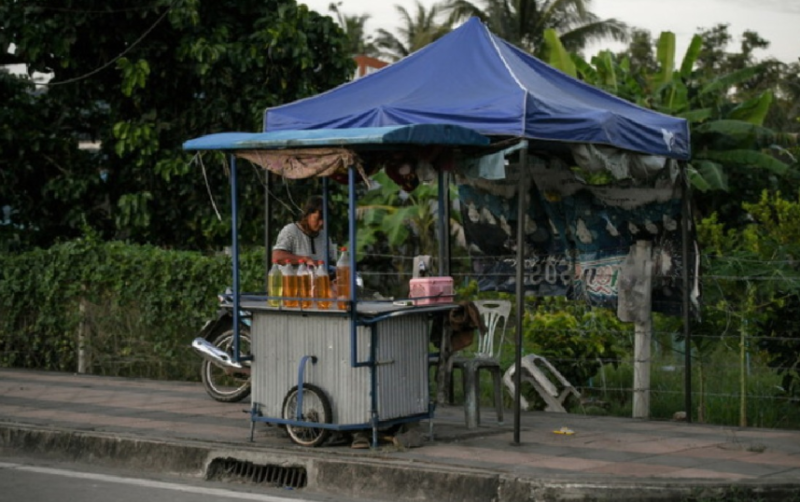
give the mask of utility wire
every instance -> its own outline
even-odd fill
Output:
[[[111,14],[129,12],[139,12],[152,9],[152,8],[157,7],[157,4],[140,6],[127,8],[111,9],[106,10],[90,9],[82,8],[84,9],[51,6],[42,4],[31,4],[26,7],[42,9],[41,10],[45,11],[64,12],[86,14]]]
[[[118,60],[123,57],[138,45],[166,16],[170,11],[172,7],[168,7],[161,15],[137,40],[121,53],[117,56],[103,65],[90,72],[78,77],[62,81],[36,84],[50,87],[58,85],[64,85],[80,81],[90,77],[98,73],[113,64]]]

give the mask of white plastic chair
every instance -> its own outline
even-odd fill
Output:
[[[470,356],[455,355],[452,359],[452,367],[450,381],[450,395],[452,400],[453,392],[453,378],[455,370],[461,370],[464,395],[465,417],[467,428],[477,428],[480,424],[479,402],[480,390],[480,371],[484,370],[492,374],[494,398],[498,423],[503,424],[502,385],[502,371],[499,358],[505,338],[507,325],[511,309],[511,302],[506,300],[478,300],[473,302],[477,308],[487,328],[485,334],[478,333],[475,353]]]
[[[580,394],[574,387],[546,358],[533,354],[524,356],[521,360],[522,373],[520,377],[521,381],[530,383],[546,404],[545,412],[567,413],[563,403],[571,394],[580,400]],[[511,395],[515,396],[515,379],[516,365],[512,365],[505,373],[503,380]],[[529,404],[524,397],[520,397],[521,407],[527,409]]]

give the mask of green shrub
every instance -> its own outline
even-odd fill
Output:
[[[112,375],[178,379],[195,378],[197,359],[188,347],[194,335],[217,308],[216,295],[232,283],[230,257],[222,254],[209,256],[194,252],[166,250],[154,247],[82,239],[18,255],[0,255],[0,360],[1,366],[63,371],[77,370],[78,334],[83,333],[89,372]],[[241,290],[263,291],[263,250],[241,255]]]

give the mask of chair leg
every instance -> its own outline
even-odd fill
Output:
[[[454,373],[457,368],[453,367],[450,372],[448,380],[448,401],[451,405],[455,403],[454,396]],[[462,373],[462,379],[463,377],[463,371]]]
[[[474,429],[479,427],[479,408],[477,382],[478,384],[477,371],[465,366],[462,370],[465,376],[464,397],[465,418],[467,429]]]
[[[495,408],[496,406],[497,420],[498,424],[501,425],[504,423],[503,409],[502,388],[502,379],[499,368],[493,368],[491,371],[493,380],[494,388]]]

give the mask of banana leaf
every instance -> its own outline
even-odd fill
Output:
[[[769,90],[762,93],[758,96],[740,104],[729,113],[729,118],[748,122],[757,125],[762,125],[766,117],[773,100],[773,93]]]
[[[569,53],[564,47],[554,29],[547,29],[544,33],[545,42],[548,48],[548,64],[577,79],[577,73],[576,68]]]
[[[761,169],[764,169],[779,175],[784,175],[789,169],[788,165],[768,154],[752,150],[727,150],[723,151],[711,150],[703,152],[697,156],[703,159],[712,160],[724,164],[729,164]]]
[[[599,53],[596,64],[600,68],[603,77],[602,84],[605,88],[616,94],[617,92],[617,82],[614,58],[611,52],[606,50]]]
[[[682,62],[680,70],[680,76],[685,79],[690,77],[694,68],[694,66],[699,56],[702,46],[703,41],[701,35],[694,35],[687,49]]]
[[[723,92],[738,84],[748,80],[756,75],[761,71],[759,67],[747,67],[722,76],[708,84],[700,90],[700,95],[707,95],[713,93]]]
[[[599,75],[595,68],[588,63],[579,56],[575,54],[572,54],[572,60],[577,70],[578,74],[580,74],[585,82],[594,84],[594,83],[599,81]]]
[[[654,87],[658,88],[663,86],[672,81],[675,64],[675,34],[667,31],[661,33],[657,46],[657,60],[660,65],[660,69],[658,73],[654,75]]]
[[[704,192],[714,190],[719,190],[728,191],[728,186],[727,177],[722,166],[717,163],[705,160],[695,160],[687,167],[687,174],[693,187]]]
[[[771,129],[740,120],[732,120],[724,119],[706,122],[695,127],[693,132],[696,134],[720,134],[732,137],[741,143],[748,141],[755,144],[756,147],[766,147],[775,143],[784,144],[788,138],[787,134],[777,133]]]
[[[701,109],[697,109],[679,113],[676,115],[687,120],[692,123],[700,123],[711,117],[713,114],[713,110],[709,108],[705,108]]]

